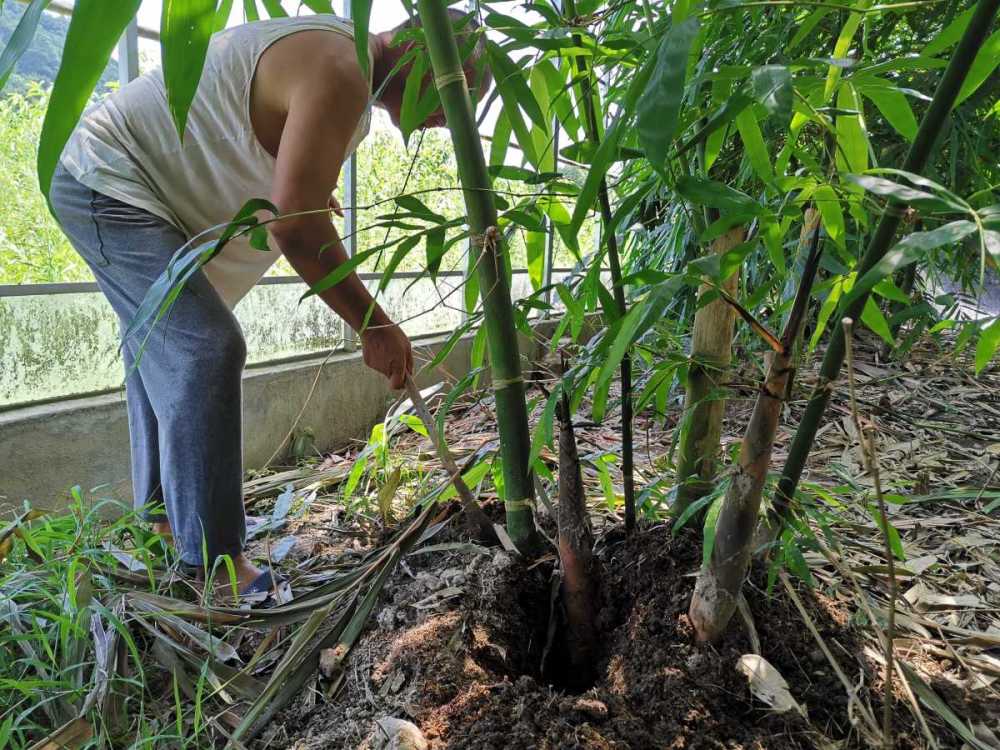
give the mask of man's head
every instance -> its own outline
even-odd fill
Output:
[[[376,91],[387,76],[391,76],[382,89],[379,102],[388,112],[393,123],[405,130],[444,126],[445,120],[434,86],[430,63],[426,50],[416,49],[413,30],[421,27],[419,17],[413,17],[393,29],[378,35],[382,58],[377,66],[374,84]],[[448,9],[460,53],[467,82],[474,102],[482,100],[492,84],[492,75],[485,61],[485,43],[479,31],[480,27],[472,14],[455,9]],[[407,123],[403,120],[404,100],[408,106]]]

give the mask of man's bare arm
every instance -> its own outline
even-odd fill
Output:
[[[282,214],[318,210],[322,212],[288,218],[271,224],[271,235],[296,272],[310,285],[315,285],[348,259],[327,211],[331,191],[337,184],[346,149],[368,92],[338,89],[330,77],[338,74],[335,61],[325,66],[320,62],[313,65],[312,85],[302,83],[289,93],[288,111],[280,141],[271,198]],[[376,303],[363,338],[365,362],[388,376],[395,388],[402,387],[405,373],[412,370],[412,360],[407,339]],[[355,330],[360,330],[373,299],[357,275],[352,273],[336,286],[321,293],[320,298]]]

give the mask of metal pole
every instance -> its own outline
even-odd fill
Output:
[[[343,244],[348,256],[353,256],[356,252],[357,213],[356,209],[357,201],[357,157],[353,152],[346,160],[342,169],[342,186],[344,221],[344,235]],[[343,327],[344,350],[353,351],[357,345],[356,336],[344,322]],[[351,20],[351,0],[342,0],[343,16]]]
[[[355,208],[357,196],[357,168],[356,155],[352,153],[344,163],[342,173],[342,184],[344,199],[344,226],[345,234],[344,245],[348,255],[353,256],[356,251],[356,241],[355,234],[357,226],[357,217]],[[342,6],[345,18],[351,19],[351,0],[342,0]]]
[[[139,66],[138,43],[139,30],[137,21],[134,16],[126,27],[124,32],[118,44],[118,60],[119,84],[123,87],[139,76]]]

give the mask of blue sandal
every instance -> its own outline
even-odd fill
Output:
[[[255,578],[247,587],[239,592],[239,598],[254,598],[273,593],[277,586],[284,582],[283,578],[275,575],[270,567],[265,567],[262,573]],[[203,568],[179,561],[179,570],[186,577],[199,582],[204,581],[204,572]]]
[[[263,572],[245,589],[239,592],[241,597],[273,592],[280,580],[276,578],[270,568],[264,568]]]

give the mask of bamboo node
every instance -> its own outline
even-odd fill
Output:
[[[484,250],[490,249],[491,250],[496,248],[499,235],[498,230],[496,226],[489,226],[481,233],[472,233],[470,239],[470,243]]]
[[[506,511],[528,509],[533,509],[534,505],[531,500],[524,498],[526,499],[514,500],[505,500],[504,504]]]
[[[456,71],[443,74],[434,78],[434,83],[437,90],[440,91],[446,86],[456,82],[462,82],[463,84],[467,84],[467,80],[463,71]]]
[[[494,392],[502,390],[512,385],[523,384],[523,378],[520,376],[509,378],[494,379],[492,382],[492,388]]]

